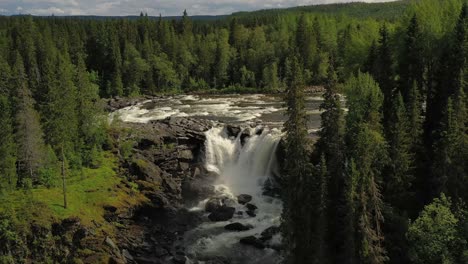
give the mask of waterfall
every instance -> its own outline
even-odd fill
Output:
[[[210,129],[206,134],[205,152],[206,151],[205,165],[208,170],[218,173],[220,175],[219,184],[223,185],[236,195],[243,194],[248,194],[254,196],[261,197],[264,181],[277,172],[276,151],[281,135],[280,131],[276,129],[270,130],[267,128],[256,128],[253,135],[245,139],[245,143],[242,145],[241,133],[235,138],[229,138],[225,130],[221,127]]]
[[[252,203],[258,207],[255,217],[248,216],[245,212],[245,206],[235,202],[229,205],[236,208],[236,213],[231,220],[222,222],[205,222],[197,228],[188,232],[185,237],[185,245],[188,256],[193,260],[203,260],[220,256],[227,259],[233,264],[266,263],[270,264],[279,263],[280,257],[278,251],[272,249],[282,241],[279,235],[270,241],[266,242],[268,248],[260,249],[238,243],[241,238],[249,236],[259,237],[264,230],[273,226],[279,226],[282,207],[281,200],[263,195],[263,187],[267,179],[278,174],[278,166],[276,160],[276,150],[281,137],[281,132],[277,129],[269,129],[265,127],[249,128],[235,137],[229,137],[225,127],[215,127],[206,132],[205,153],[205,166],[207,170],[217,173],[219,177],[215,186],[219,196],[227,197],[235,201],[237,196],[241,194],[247,194],[253,196]],[[225,225],[235,222],[253,226],[250,230],[238,232],[228,232],[223,229]],[[200,203],[197,209],[202,211],[208,199]],[[247,131],[250,136],[245,137]],[[194,261],[193,263],[203,263]]]

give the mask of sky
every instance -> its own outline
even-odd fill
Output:
[[[41,15],[87,15],[116,16],[137,15],[141,12],[147,13],[151,16],[157,16],[160,14],[167,16],[181,15],[185,8],[189,15],[216,15],[229,14],[239,11],[249,11],[261,9],[282,8],[295,6],[358,1],[356,0],[0,0],[0,15],[24,14]],[[363,2],[381,2],[386,0],[357,0]]]

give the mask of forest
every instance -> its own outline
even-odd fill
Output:
[[[374,4],[357,3],[237,13],[217,19],[191,19],[186,10],[180,19],[163,19],[142,14],[134,19],[113,17],[104,19],[69,17],[0,16],[0,202],[0,253],[0,263],[11,263],[17,237],[15,229],[23,224],[25,216],[17,213],[17,203],[30,209],[34,191],[65,185],[65,180],[83,179],[84,171],[107,167],[109,150],[116,146],[115,128],[108,124],[101,98],[188,93],[283,93],[289,121],[284,124],[286,158],[284,172],[282,229],[287,263],[468,263],[468,153],[467,80],[468,30],[467,2],[463,0],[416,0]],[[316,85],[325,86],[321,129],[317,143],[308,137],[304,89]]]

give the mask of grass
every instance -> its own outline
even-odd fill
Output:
[[[28,221],[32,220],[44,224],[71,217],[79,217],[83,225],[91,225],[93,220],[98,223],[105,223],[104,218],[105,211],[103,207],[108,205],[123,208],[138,204],[144,201],[144,197],[131,186],[127,187],[122,183],[121,179],[117,174],[117,159],[108,152],[103,157],[100,167],[96,169],[84,168],[80,177],[76,176],[68,180],[67,189],[67,197],[68,207],[65,209],[63,205],[63,192],[61,187],[51,188],[40,188],[27,191],[15,191],[5,195],[0,200],[0,213],[7,211],[11,214],[13,212],[18,219]]]

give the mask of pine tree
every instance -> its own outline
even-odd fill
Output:
[[[283,220],[282,226],[285,245],[288,245],[287,263],[310,263],[311,259],[310,252],[311,247],[310,242],[310,234],[304,231],[310,230],[310,214],[303,202],[307,194],[307,188],[303,184],[310,182],[311,170],[308,158],[308,152],[306,148],[308,144],[307,123],[303,91],[304,87],[302,76],[302,69],[296,56],[287,60],[286,65],[286,74],[287,90],[285,99],[287,108],[287,120],[284,126],[284,131],[286,132],[285,143],[285,147],[287,158],[285,163],[286,183],[284,194],[284,207],[282,216]]]

